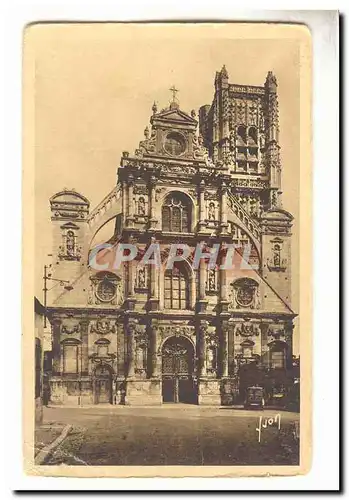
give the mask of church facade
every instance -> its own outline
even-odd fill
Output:
[[[53,240],[52,277],[70,284],[51,290],[49,309],[52,327],[52,351],[51,402],[58,404],[115,404],[146,405],[178,402],[205,405],[227,405],[243,400],[246,387],[253,385],[272,385],[281,380],[287,384],[289,371],[292,367],[292,345],[294,312],[291,307],[291,259],[292,215],[282,208],[277,84],[275,76],[269,71],[263,86],[231,85],[224,66],[216,75],[213,102],[189,114],[181,110],[175,96],[169,107],[161,110],[154,104],[149,126],[145,128],[144,137],[133,155],[123,152],[115,186],[92,212],[87,198],[73,190],[61,190],[50,199]],[[122,244],[137,247],[136,255],[117,266],[112,265],[113,250]],[[115,222],[114,235],[101,247],[94,247],[97,235],[111,221]],[[167,266],[173,243],[188,248],[187,255],[172,266]],[[144,256],[151,245],[159,245],[160,265],[144,264]],[[207,254],[219,247],[215,264],[209,267]],[[232,266],[224,265],[231,244],[235,249]],[[198,246],[205,255],[195,267],[193,261]]]

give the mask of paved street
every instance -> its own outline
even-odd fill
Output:
[[[44,415],[45,423],[71,423],[74,427],[74,432],[52,458],[51,463],[60,463],[98,465],[240,465],[297,464],[299,441],[295,428],[299,421],[299,413],[279,412],[281,416],[280,431],[277,425],[262,427],[260,444],[258,440],[259,417],[268,418],[275,417],[277,411],[267,410],[261,412],[221,408],[213,408],[184,405],[164,405],[160,407],[133,407],[108,405],[88,408],[69,408],[57,407],[45,408]]]

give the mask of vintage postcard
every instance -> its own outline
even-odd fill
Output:
[[[27,474],[83,477],[296,475],[308,472],[311,460],[311,34],[305,25],[254,23],[47,23],[30,24],[24,31],[24,136],[23,335],[24,464]]]

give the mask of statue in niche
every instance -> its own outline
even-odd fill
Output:
[[[280,267],[281,265],[281,258],[280,254],[281,252],[280,245],[276,244],[277,245],[274,245],[273,257],[273,261],[274,267]]]
[[[145,201],[144,197],[139,197],[138,202],[138,215],[144,216],[146,212],[145,207]]]
[[[215,205],[212,201],[209,205],[208,212],[208,219],[211,220],[215,220]]]
[[[146,286],[146,277],[145,268],[143,267],[141,267],[138,272],[138,287],[141,288],[145,288]]]
[[[75,236],[73,231],[69,231],[67,232],[66,241],[66,247],[67,255],[72,256],[75,254]]]
[[[212,345],[208,347],[207,352],[207,370],[212,373],[213,372],[215,371],[216,367],[216,347]]]

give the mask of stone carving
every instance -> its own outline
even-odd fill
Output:
[[[252,102],[250,106],[249,107],[249,116],[248,114],[249,120],[249,124],[251,125],[255,125],[256,127],[257,123],[258,109],[256,103]]]
[[[137,325],[135,328],[134,333],[136,345],[138,347],[147,347],[148,345],[148,337],[146,329],[147,328],[143,325]]]
[[[204,144],[203,138],[200,134],[198,138],[195,134],[193,137],[193,152],[194,158],[207,158],[208,156],[208,152]]]
[[[204,195],[204,199],[207,200],[213,200],[217,201],[219,196],[216,190],[216,192],[205,191]]]
[[[97,275],[90,278],[91,282],[90,288],[88,294],[88,304],[92,305],[93,304],[118,305],[122,304],[124,299],[123,289],[123,285],[121,281],[115,276],[109,278],[105,275],[102,279]]]
[[[141,267],[137,270],[136,287],[136,288],[140,288],[143,289],[147,287],[146,280],[146,275],[147,275],[145,267]]]
[[[253,280],[246,278],[241,278],[230,284],[229,307],[228,305],[229,310],[236,309],[246,308],[251,309],[260,309],[260,294],[258,288],[258,284]]]
[[[160,326],[159,328],[159,332],[162,337],[162,338],[170,336],[184,336],[191,337],[195,335],[195,329],[194,327],[186,326]]]
[[[285,330],[284,325],[277,325],[273,324],[275,325],[269,325],[268,332],[267,332],[269,339],[270,337],[274,340],[285,340]],[[291,336],[292,338],[292,333]]]
[[[277,240],[277,243],[274,244],[272,250],[272,258],[268,258],[267,263],[268,269],[272,271],[283,272],[286,270],[287,264],[287,259],[283,258],[281,258],[282,240]]]
[[[232,179],[231,181],[231,185],[237,187],[248,187],[252,188],[263,189],[267,188],[268,183],[265,181],[258,179]]]
[[[61,331],[62,334],[70,334],[68,335],[75,333],[79,333],[80,331],[80,324],[76,324],[76,325],[69,326],[67,325],[63,325]]]
[[[205,326],[206,330],[205,336],[206,344],[206,370],[208,374],[215,375],[217,368],[217,355],[219,343],[219,337],[216,332],[216,330],[210,330]]]
[[[213,346],[217,347],[219,344],[219,337],[216,331],[217,330],[208,330],[208,328],[207,327],[203,327],[206,328],[206,332],[205,337],[206,341],[206,345],[209,346],[213,347]]]
[[[172,165],[164,164],[166,165],[162,165],[162,173],[169,174],[194,175],[196,172],[196,168],[194,167],[182,165]]]
[[[134,194],[145,195],[149,194],[148,193],[148,191],[147,186],[143,185],[137,185],[135,186],[134,187],[134,191],[133,189]]]
[[[145,325],[137,325],[134,330],[135,350],[135,372],[139,374],[143,374],[146,372],[147,364],[148,340],[148,337]]]
[[[258,337],[260,333],[260,330],[258,326],[247,322],[236,326],[235,333],[236,337],[240,336],[243,337],[247,338],[256,336]]]
[[[211,292],[217,291],[217,274],[215,269],[212,269],[208,271],[207,288],[208,291]]]
[[[63,245],[59,246],[58,257],[61,260],[75,261],[80,261],[81,257],[81,247],[76,244],[76,236],[73,230],[69,229],[63,237]]]
[[[109,321],[111,320],[102,319],[98,320],[94,323],[92,323],[90,331],[93,333],[94,332],[105,335],[111,333],[115,333],[116,331],[116,327],[115,322]]]
[[[138,199],[138,204],[137,202],[138,208],[138,215],[143,216],[146,214],[145,201],[144,197],[142,196],[141,195]]]
[[[156,152],[156,131],[152,129],[150,138],[149,135],[149,131],[146,127],[145,134],[145,140],[141,141],[139,144],[138,152],[142,154],[146,153],[147,154]]]

